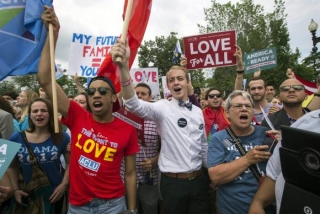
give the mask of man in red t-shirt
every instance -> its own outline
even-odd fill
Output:
[[[60,86],[56,83],[58,102],[58,110],[62,116],[62,122],[67,125],[71,132],[71,140],[70,173],[67,168],[65,172],[70,174],[70,191],[68,213],[72,214],[74,213],[78,214],[95,212],[113,214],[119,213],[126,210],[126,206],[124,196],[125,189],[120,174],[120,168],[123,157],[125,161],[125,181],[128,209],[127,213],[136,213],[136,173],[135,169],[136,155],[135,155],[138,150],[138,144],[137,135],[134,127],[113,116],[113,112],[117,111],[120,107],[117,98],[113,84],[110,79],[100,76],[92,79],[88,85],[87,93],[89,97],[89,104],[93,113],[90,113],[83,109],[76,103],[68,98]],[[50,62],[49,39],[48,37],[43,48],[39,66],[39,82],[49,98],[52,98],[52,82],[50,72]],[[42,20],[48,30],[49,23],[53,24],[54,38],[55,43],[57,42],[59,27],[59,22],[54,13],[53,9],[45,6],[45,11],[42,16]]]

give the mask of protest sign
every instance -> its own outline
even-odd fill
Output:
[[[152,96],[155,98],[157,98],[159,94],[160,96],[159,83],[158,72],[158,68],[134,68],[130,70],[130,75],[133,81],[133,84],[136,85],[139,83],[145,83],[150,86],[152,92]]]
[[[244,55],[245,71],[246,74],[250,73],[254,73],[256,71],[260,68],[260,70],[264,70],[276,67],[277,65],[277,52],[275,47],[271,47],[273,48],[269,48],[257,51],[251,52],[247,54]]]
[[[166,98],[171,94],[170,91],[167,86],[166,80],[166,76],[162,76],[161,78],[162,82],[163,93],[164,95],[164,99],[168,99]]]
[[[98,36],[88,35],[80,33],[73,33],[72,38],[70,49],[68,73],[66,74],[73,75],[78,72],[78,76],[87,77],[94,77],[96,76],[101,65],[103,61],[107,55],[110,51],[112,46],[117,40],[118,36]]]
[[[114,116],[135,127],[137,131],[138,135],[139,144],[145,146],[144,131],[144,119],[143,119],[128,111],[123,108],[120,108],[118,111],[113,113]]]
[[[183,38],[184,45],[185,55],[188,61],[187,65],[187,69],[196,69],[218,67],[230,66],[236,64],[236,58],[233,56],[236,51],[235,44],[236,46],[236,33],[233,29],[232,31],[219,32],[186,37]]]
[[[21,144],[10,141],[4,139],[0,139],[0,179],[1,179],[13,159],[21,146]]]

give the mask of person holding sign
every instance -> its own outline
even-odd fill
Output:
[[[272,104],[268,103],[266,97],[266,88],[267,84],[265,80],[260,77],[260,68],[259,70],[254,76],[248,83],[248,91],[251,96],[253,100],[254,112],[254,121],[260,124],[263,119],[264,118],[263,113],[260,107],[261,106],[265,113],[268,114],[270,109],[272,106]],[[242,86],[244,74],[244,66],[242,52],[241,48],[238,46],[236,46],[237,49],[235,54],[233,55],[236,57],[237,67],[237,74],[235,82],[235,90],[243,90],[243,86]]]
[[[209,214],[209,204],[207,188],[202,168],[206,166],[207,158],[207,147],[206,136],[204,128],[204,121],[201,109],[191,103],[188,98],[188,85],[190,81],[187,70],[179,66],[173,66],[166,75],[167,85],[172,95],[171,102],[165,99],[152,103],[141,100],[136,95],[129,72],[128,61],[130,54],[127,44],[119,38],[111,50],[112,58],[117,65],[120,71],[120,78],[122,95],[126,106],[130,111],[146,120],[152,120],[156,122],[158,131],[161,138],[161,149],[158,163],[161,173],[160,189],[163,199],[164,213],[169,214],[184,214],[188,213]],[[121,60],[117,61],[118,56]]]
[[[116,214],[126,210],[126,204],[124,196],[126,190],[129,213],[136,213],[136,173],[135,169],[136,159],[136,153],[139,149],[137,135],[135,128],[127,123],[113,116],[113,112],[119,110],[120,106],[118,102],[114,85],[110,79],[103,76],[93,77],[88,85],[87,93],[89,97],[89,103],[92,113],[88,112],[75,102],[69,99],[63,90],[55,81],[51,79],[50,70],[50,54],[49,37],[47,37],[40,60],[38,78],[39,76],[39,82],[49,98],[53,97],[52,85],[56,84],[56,93],[59,98],[57,104],[59,113],[63,116],[61,120],[71,131],[71,145],[70,172],[70,185],[68,214],[75,214],[90,213],[98,211],[102,214]],[[60,25],[57,17],[52,8],[45,6],[42,21],[48,30],[49,25],[53,24],[54,43],[56,44],[58,37]],[[125,181],[126,189],[120,175],[120,168],[123,158],[125,162]]]

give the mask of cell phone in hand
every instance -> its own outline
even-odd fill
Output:
[[[30,203],[30,198],[25,196],[22,196],[21,199],[21,204],[24,206],[29,207],[30,205],[29,201]]]
[[[271,153],[273,153],[273,151],[275,147],[276,146],[278,141],[275,135],[271,134],[268,133],[266,136],[266,137],[262,145],[267,145],[269,147],[268,150],[265,150]]]

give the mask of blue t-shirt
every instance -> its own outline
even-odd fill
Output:
[[[61,171],[60,162],[60,156],[66,152],[67,145],[70,141],[70,137],[65,133],[63,133],[63,139],[61,143],[56,146],[54,145],[51,137],[41,143],[35,143],[29,142],[30,147],[34,152],[38,159],[41,166],[45,172],[52,186],[55,188],[62,182],[63,176]],[[22,144],[17,154],[19,162],[22,167],[23,175],[24,179],[26,182],[30,181],[31,177],[32,168],[29,162],[29,153],[25,143],[19,132],[15,132],[17,133],[12,134],[9,140]]]
[[[251,201],[258,188],[258,182],[252,173],[249,169],[246,170],[232,182],[224,184],[218,186],[217,195],[217,201],[219,209],[222,213],[231,214],[247,214],[248,212]],[[236,148],[232,139],[229,135],[226,130],[221,130],[213,135],[209,143],[208,152],[208,168],[221,164],[231,162],[241,157],[241,155]],[[248,151],[253,148],[257,146],[262,144],[266,136],[265,132],[269,129],[268,128],[259,126],[254,126],[254,132],[247,136],[239,137],[246,151]],[[267,161],[257,163],[258,170],[262,171],[265,175]]]

